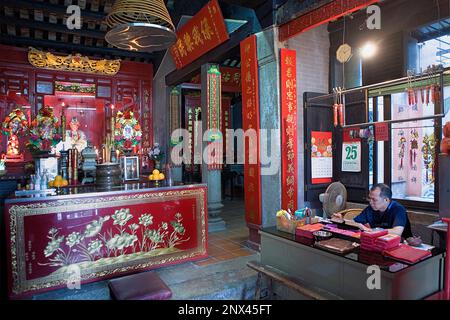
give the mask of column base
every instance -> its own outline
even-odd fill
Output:
[[[222,218],[218,217],[213,217],[215,218],[208,217],[208,233],[216,232],[226,230],[226,224],[224,220]]]
[[[250,248],[259,252],[260,250],[260,245],[261,241],[259,231],[261,228],[261,226],[255,224],[247,223],[247,227],[249,228],[249,237],[247,241],[246,240],[246,245]]]

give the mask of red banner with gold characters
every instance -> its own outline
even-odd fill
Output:
[[[334,0],[318,8],[296,18],[280,26],[279,31],[279,40],[284,41],[302,32],[304,32],[320,25],[369,6],[380,1],[381,0]]]
[[[241,92],[241,70],[238,68],[228,67],[224,67],[220,66],[219,70],[221,73],[221,81],[222,91],[231,92]],[[189,83],[196,84],[201,84],[201,76],[202,75],[198,74],[189,81]]]
[[[259,153],[260,149],[259,132],[259,110],[258,73],[256,43],[256,36],[252,35],[244,40],[240,44],[241,59],[242,91],[242,110],[243,128],[244,132],[250,129],[255,130],[257,139],[256,148],[256,163],[250,163],[250,145],[246,145],[245,150],[244,179],[245,187],[245,208],[246,222],[259,225],[261,224],[261,196],[260,173],[260,158]]]
[[[170,52],[175,62],[177,70],[182,68],[212,49],[229,39],[229,37],[223,16],[217,0],[212,0],[205,5],[197,14],[177,31],[177,42],[170,48]]]
[[[282,130],[281,135],[281,156],[282,202],[282,209],[290,209],[293,213],[297,208],[297,174],[298,170],[297,165],[297,94],[296,71],[296,51],[282,48],[281,51],[281,127]]]

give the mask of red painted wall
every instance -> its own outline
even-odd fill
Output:
[[[115,76],[108,76],[74,72],[67,72],[34,68],[28,61],[28,49],[8,46],[0,45],[0,120],[3,121],[4,117],[14,106],[14,102],[6,98],[7,93],[11,91],[18,92],[31,104],[31,113],[33,117],[41,106],[46,103],[58,105],[57,98],[53,97],[54,92],[43,92],[38,89],[58,81],[95,84],[97,88],[97,98],[94,104],[96,109],[95,118],[87,116],[84,127],[92,136],[93,141],[100,143],[106,133],[110,132],[109,123],[110,112],[109,105],[114,103],[116,112],[126,107],[132,107],[139,118],[143,131],[143,139],[139,149],[151,147],[153,138],[152,115],[152,91],[153,65],[148,63],[121,61],[121,69]],[[1,138],[0,153],[6,152],[6,137]],[[70,122],[70,113],[66,116]],[[102,121],[98,121],[101,117]]]

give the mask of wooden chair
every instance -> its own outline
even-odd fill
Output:
[[[337,213],[340,213],[342,215],[343,219],[350,220],[352,220],[362,212],[364,210],[361,208],[356,208],[352,209],[346,209],[339,212]]]

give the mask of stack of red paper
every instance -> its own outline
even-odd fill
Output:
[[[393,249],[384,251],[383,254],[388,257],[393,259],[412,264],[424,259],[432,255],[430,251],[426,250],[417,249],[405,244],[400,244],[399,246]]]
[[[380,237],[384,236],[388,234],[388,230],[375,230],[371,231],[365,231],[361,233],[360,238],[360,248],[364,250],[371,251],[380,252],[375,243],[377,238]]]
[[[315,223],[317,224],[310,224],[298,227],[297,227],[296,231],[296,235],[299,236],[308,238],[312,239],[314,238],[313,233],[320,230],[324,227],[324,225],[320,223]]]
[[[375,243],[375,247],[377,250],[375,251],[381,252],[395,248],[399,246],[401,239],[401,237],[397,235],[392,234],[388,234],[383,236],[376,238]]]
[[[358,229],[358,231],[347,230],[336,227],[329,225],[324,227],[324,229],[333,232],[331,233],[335,233],[351,237],[356,238],[360,238],[361,233]]]

